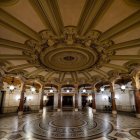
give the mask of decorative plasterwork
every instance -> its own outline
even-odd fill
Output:
[[[42,39],[41,43],[34,40],[28,40],[26,43],[27,46],[33,50],[32,52],[28,51],[23,51],[24,55],[30,56],[34,59],[29,60],[30,63],[35,64],[40,64],[44,69],[54,71],[60,71],[58,72],[67,71],[80,71],[89,69],[94,68],[99,68],[104,64],[108,62],[109,62],[109,56],[114,54],[116,52],[112,51],[106,51],[108,47],[112,45],[113,43],[112,41],[108,40],[102,42],[98,41],[98,37],[99,37],[101,33],[99,31],[93,30],[88,34],[84,37],[78,35],[77,32],[76,27],[70,26],[68,26],[64,28],[64,30],[63,35],[62,33],[60,37],[55,36],[51,31],[47,30],[40,32],[40,35]],[[98,63],[97,61],[98,58]]]
[[[80,18],[78,17],[76,18],[80,19],[76,27],[72,26],[63,27],[63,20],[61,16],[59,7],[56,0],[29,0],[35,11],[38,15],[44,25],[46,25],[46,29],[38,33],[31,29],[31,28],[24,24],[24,20],[18,20],[18,16],[10,14],[4,7],[0,10],[1,14],[1,25],[5,27],[13,32],[25,37],[28,40],[24,44],[18,43],[18,40],[15,36],[15,42],[5,39],[0,38],[0,47],[4,47],[9,49],[16,49],[22,52],[22,55],[7,55],[3,53],[0,54],[0,60],[1,70],[3,70],[7,73],[13,74],[20,75],[29,79],[39,79],[44,82],[63,83],[73,83],[77,82],[82,83],[91,82],[95,83],[102,80],[107,79],[113,78],[119,76],[124,73],[128,74],[134,69],[139,68],[140,55],[133,52],[132,51],[132,55],[125,55],[125,49],[134,48],[139,47],[140,43],[140,39],[136,37],[133,41],[126,38],[126,42],[119,41],[122,43],[116,44],[111,39],[127,30],[129,32],[131,28],[139,25],[140,19],[140,9],[131,15],[128,11],[126,18],[118,22],[116,20],[116,24],[110,27],[107,31],[103,32],[96,30],[96,26],[100,21],[100,20],[109,8],[115,2],[112,0],[97,0],[99,1],[92,0],[86,1]],[[8,60],[24,60],[27,62],[26,64],[18,65],[13,64]],[[122,66],[118,64],[111,64],[110,60],[124,61],[131,61]],[[115,55],[115,51],[121,49],[124,51],[124,55]],[[30,72],[26,71],[27,68],[31,68],[36,67]],[[112,71],[104,71],[104,68],[113,69]],[[9,0],[1,1],[5,3],[10,4]],[[19,0],[10,0],[13,4]],[[41,75],[42,70],[46,75]],[[124,1],[130,1],[136,3],[136,0],[133,1],[129,0]],[[114,19],[106,19],[110,22]],[[93,75],[88,74],[91,70]],[[72,10],[73,17],[75,15]],[[66,75],[70,75],[68,79]],[[33,18],[39,18],[34,16],[33,16]],[[58,73],[59,76],[54,75]],[[82,61],[78,61],[79,58]],[[79,76],[81,73],[82,77]],[[18,3],[16,6],[18,7]]]

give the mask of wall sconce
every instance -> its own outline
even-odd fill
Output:
[[[90,100],[92,100],[92,96],[90,96],[92,95],[88,96],[88,100],[92,101]]]
[[[126,89],[126,86],[125,85],[121,85],[121,89],[124,90]]]
[[[104,87],[102,87],[99,89],[103,92],[105,90]]]
[[[15,98],[17,101],[20,100],[20,95],[17,95]]]
[[[31,88],[31,91],[32,93],[36,91],[36,88],[34,86],[34,82]]]
[[[54,92],[51,84],[51,90],[50,88],[49,92],[52,93]]]
[[[88,92],[87,91],[85,88],[85,86],[82,91],[84,93]]]
[[[12,92],[11,93],[13,92],[15,88],[14,83],[14,76],[11,81],[11,83],[8,88],[10,88],[8,89]]]

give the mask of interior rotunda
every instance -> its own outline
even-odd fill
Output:
[[[25,139],[30,140],[46,139],[51,140],[61,139],[100,140],[136,140],[140,139],[140,0],[0,0],[0,139],[5,140],[21,140]]]

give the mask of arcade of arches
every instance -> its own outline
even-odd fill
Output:
[[[101,140],[132,139],[136,140],[140,139],[140,47],[140,2],[136,0],[0,0],[0,139],[6,140],[19,139],[71,139],[89,140],[94,139]]]

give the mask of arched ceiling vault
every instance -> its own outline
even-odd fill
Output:
[[[140,2],[136,1],[126,0],[72,0],[27,0],[29,1],[21,0],[6,0],[4,1],[0,1],[0,70],[8,74],[19,74],[28,79],[39,79],[43,82],[49,83],[67,83],[69,84],[77,82],[82,84],[104,80],[109,80],[111,76],[123,74],[130,74],[132,70],[140,66]]]

